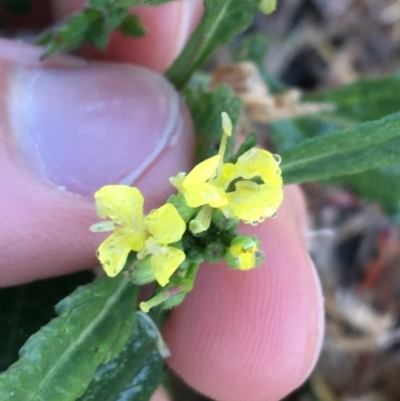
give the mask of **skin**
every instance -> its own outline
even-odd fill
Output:
[[[320,350],[323,333],[323,318],[321,289],[312,263],[307,252],[305,235],[307,223],[306,209],[303,197],[298,187],[290,186],[285,189],[285,199],[276,219],[271,219],[257,226],[242,226],[242,232],[259,236],[267,258],[263,266],[248,272],[233,271],[222,265],[202,266],[195,288],[182,305],[172,311],[163,333],[172,353],[167,362],[188,384],[214,399],[221,401],[261,401],[278,400],[301,384],[312,370]],[[30,170],[16,143],[16,130],[7,111],[9,97],[19,71],[44,68],[36,64],[38,50],[10,41],[0,41],[0,89],[4,94],[0,99],[0,171],[5,172],[0,175],[0,246],[4,250],[0,270],[0,285],[7,286],[96,266],[95,251],[102,238],[88,232],[87,227],[97,220],[91,195],[61,189]],[[87,47],[82,54],[85,58],[139,64],[158,72],[164,71],[179,52],[201,16],[203,3],[199,0],[184,0],[151,9],[142,7],[138,10],[149,33],[145,39],[129,39],[115,35],[107,52],[100,54]],[[185,106],[181,104],[179,109],[184,123],[177,147],[169,147],[154,159],[149,167],[135,179],[134,184],[144,191],[148,208],[160,205],[171,191],[167,181],[168,177],[180,171],[188,171],[193,164],[194,146],[193,130]],[[53,0],[53,19],[59,19],[80,8],[85,3],[77,0]],[[76,67],[81,61],[68,57],[58,57],[50,63],[68,70]],[[160,389],[151,401],[166,401],[168,396]],[[111,64],[106,66],[118,75],[120,70]],[[14,94],[18,102],[21,95],[17,90]]]

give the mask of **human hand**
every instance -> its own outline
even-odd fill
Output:
[[[194,139],[189,116],[177,93],[159,76],[141,69],[113,64],[88,63],[70,56],[56,56],[44,64],[37,62],[41,50],[16,42],[0,40],[0,188],[0,243],[4,254],[0,266],[0,284],[6,286],[66,273],[96,265],[95,251],[100,239],[87,230],[97,220],[91,194],[103,184],[125,181],[138,187],[145,195],[148,210],[164,202],[171,190],[167,178],[193,167]],[[223,266],[202,266],[195,288],[171,315],[164,330],[165,338],[172,352],[168,363],[186,381],[201,392],[221,401],[260,401],[277,400],[302,383],[315,362],[322,339],[322,298],[317,278],[306,250],[304,236],[306,217],[303,199],[297,187],[289,187],[278,217],[255,227],[244,226],[242,231],[260,236],[266,258],[264,265],[249,272],[233,271]],[[201,1],[185,0],[164,5],[157,9],[141,9],[149,34],[145,39],[136,40],[114,37],[106,56],[110,60],[135,62],[160,72],[166,69],[184,44],[201,13]],[[83,1],[53,1],[55,13],[59,18],[80,5]],[[87,55],[94,57],[93,50],[86,49]]]

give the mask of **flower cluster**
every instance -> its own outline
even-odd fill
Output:
[[[216,262],[224,258],[228,265],[235,269],[248,270],[260,264],[263,258],[258,238],[239,235],[236,230],[237,222],[256,224],[268,217],[274,216],[283,199],[282,180],[279,166],[280,158],[265,150],[253,147],[237,155],[234,162],[224,162],[227,141],[232,133],[232,125],[228,115],[222,112],[223,136],[218,154],[203,161],[193,168],[188,174],[182,173],[170,178],[170,182],[177,188],[178,194],[171,197],[167,203],[145,216],[143,212],[144,198],[138,189],[122,185],[107,185],[95,193],[96,204],[98,215],[105,220],[93,225],[90,230],[98,232],[114,231],[100,246],[97,254],[104,269],[109,276],[115,276],[124,269],[129,255],[132,251],[135,257],[128,268],[132,281],[138,284],[155,281],[164,288],[149,301],[141,304],[142,310],[147,311],[151,307],[162,304],[167,308],[182,301],[182,296],[192,288],[195,275],[202,260]]]
[[[256,224],[275,214],[283,199],[282,181],[281,172],[279,166],[280,158],[263,149],[252,148],[240,156],[236,163],[223,163],[226,140],[232,133],[232,126],[227,113],[222,113],[224,134],[220,149],[219,154],[203,161],[194,168],[189,174],[181,173],[169,180],[184,195],[187,203],[192,208],[203,206],[197,218],[191,224],[191,231],[196,234],[209,228],[211,214],[206,212],[209,207],[220,209],[227,218],[237,218],[247,223]]]

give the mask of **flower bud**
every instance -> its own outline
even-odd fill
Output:
[[[237,236],[232,239],[230,246],[225,256],[226,263],[233,269],[248,270],[253,268],[262,263],[264,259],[264,255],[260,249],[260,242],[258,238],[254,236]]]
[[[210,263],[215,263],[219,262],[223,259],[226,252],[226,248],[225,245],[220,242],[211,242],[206,245],[206,246],[203,252],[203,254],[204,260]]]

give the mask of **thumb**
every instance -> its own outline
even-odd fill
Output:
[[[163,77],[142,68],[123,65],[87,63],[79,59],[65,56],[56,57],[45,63],[38,63],[39,49],[18,43],[0,40],[0,221],[0,245],[3,252],[0,268],[0,285],[9,285],[86,268],[96,263],[95,251],[100,239],[89,232],[88,227],[97,220],[92,199],[93,192],[105,184],[120,183],[137,186],[145,196],[147,210],[166,200],[170,190],[168,177],[191,166],[194,146],[191,123],[188,113],[179,96]]]

